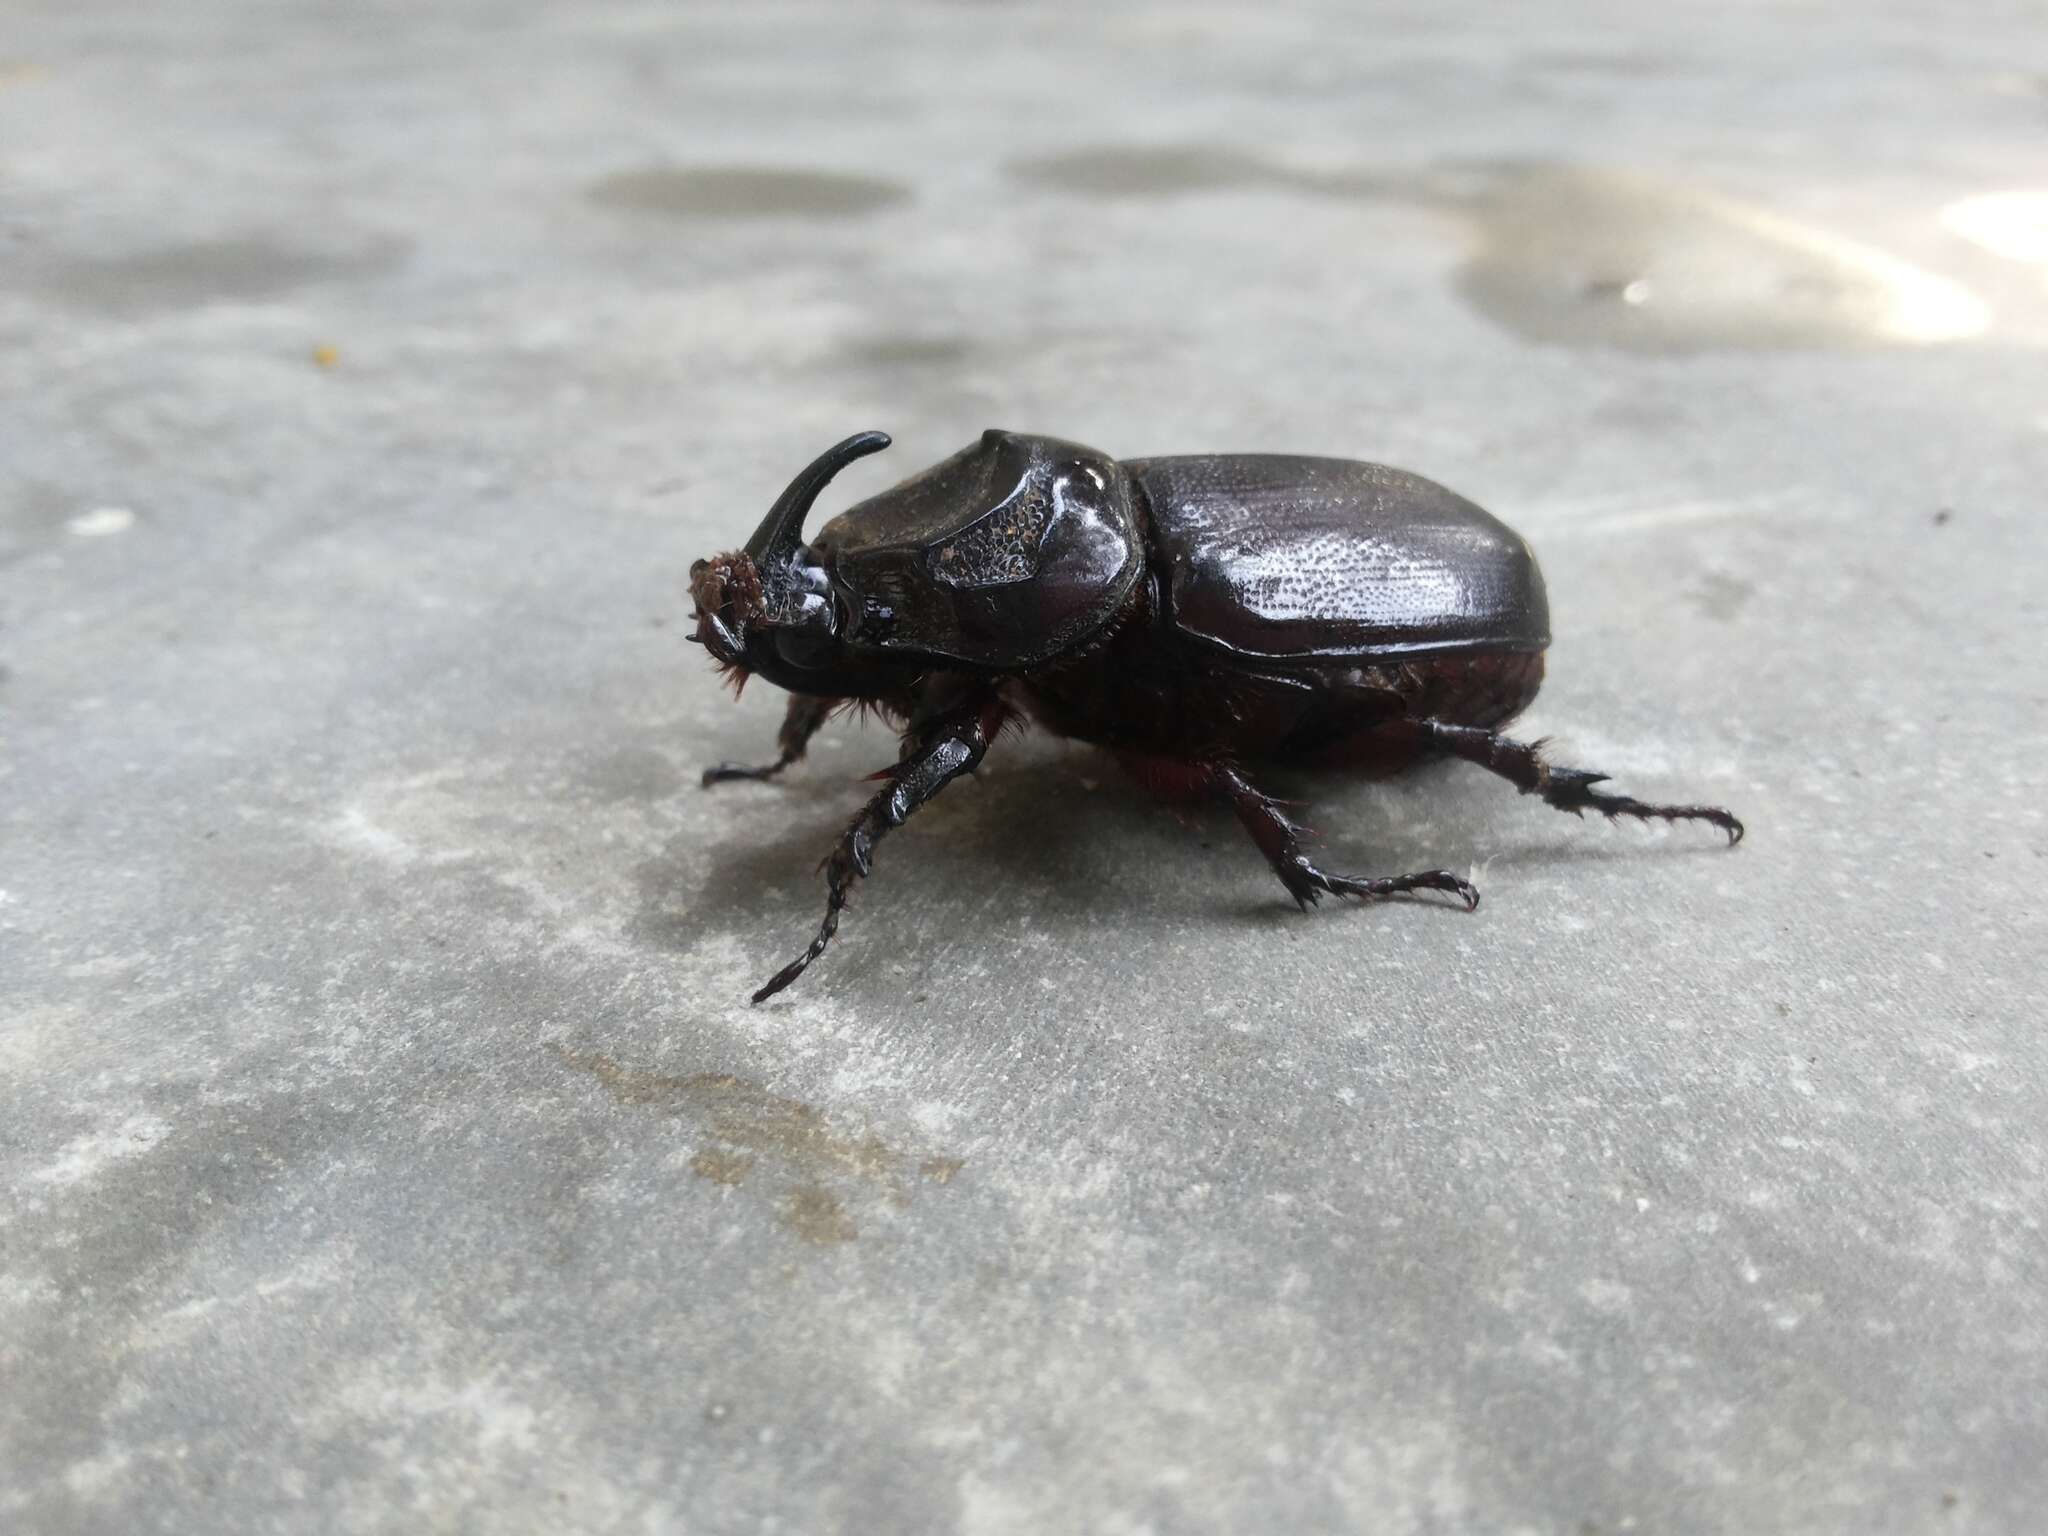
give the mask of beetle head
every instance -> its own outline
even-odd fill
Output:
[[[743,678],[759,671],[777,685],[799,691],[815,691],[804,674],[831,668],[842,653],[839,612],[823,562],[802,540],[802,524],[817,497],[841,467],[890,445],[888,434],[870,430],[848,438],[826,451],[800,472],[774,504],[744,549],[693,563],[690,573],[698,639],[721,666]]]

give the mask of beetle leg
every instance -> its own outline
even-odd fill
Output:
[[[889,784],[853,819],[824,863],[828,888],[827,911],[816,936],[806,950],[752,995],[756,1005],[790,985],[827,947],[833,938],[853,883],[870,872],[875,845],[958,776],[975,770],[1008,712],[1001,703],[989,697],[936,718],[915,732],[907,756],[884,774]]]
[[[1744,823],[1724,808],[1702,805],[1658,805],[1595,788],[1609,776],[1591,771],[1550,765],[1541,759],[1541,742],[1526,745],[1480,727],[1452,725],[1428,719],[1417,722],[1423,743],[1482,766],[1515,784],[1524,794],[1536,793],[1552,806],[1581,816],[1589,808],[1611,819],[1624,815],[1646,819],[1705,821],[1725,832],[1731,846],[1743,839]]]
[[[757,766],[723,763],[704,769],[701,784],[707,788],[719,782],[747,779],[764,781],[774,777],[804,756],[810,740],[842,701],[836,698],[792,693],[778,736],[779,755],[773,763]]]
[[[1341,896],[1380,897],[1422,890],[1441,890],[1460,897],[1469,911],[1477,906],[1481,895],[1472,884],[1443,869],[1390,877],[1352,877],[1330,874],[1314,865],[1301,850],[1302,830],[1282,815],[1279,803],[1264,795],[1233,769],[1219,764],[1210,770],[1210,783],[1219,794],[1227,796],[1240,820],[1291,895],[1304,910],[1319,902],[1324,892]]]

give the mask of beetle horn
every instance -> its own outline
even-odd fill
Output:
[[[746,545],[746,553],[759,566],[768,564],[774,558],[792,553],[801,541],[802,525],[815,500],[838,471],[857,459],[889,447],[892,438],[882,431],[865,431],[849,437],[820,455],[792,480]]]

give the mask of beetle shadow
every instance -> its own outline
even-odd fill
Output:
[[[1660,859],[1726,855],[1732,851],[1724,836],[1710,827],[1683,846],[1675,845],[1685,832],[1677,831],[1667,840],[1626,839],[1629,828],[1618,826],[1599,830],[1612,834],[1612,841],[1593,841],[1593,829],[1589,826],[1587,840],[1552,844],[1531,843],[1500,854],[1482,855],[1479,862],[1488,868],[1530,868],[1553,864],[1592,864],[1617,863],[1654,856]],[[1588,816],[1589,824],[1599,818]]]
[[[955,902],[970,892],[976,901],[998,884],[1017,905],[1056,922],[1066,908],[1078,915],[1097,909],[1070,893],[1098,889],[1116,853],[1119,828],[1128,828],[1129,810],[1087,790],[1114,772],[1105,764],[1099,776],[1082,757],[1037,754],[954,785],[886,839],[854,904],[872,915],[888,910],[893,896],[922,906]],[[790,777],[770,786],[691,787],[683,793],[749,799],[739,817],[756,833],[729,837],[707,860],[697,848],[702,833],[687,828],[634,872],[640,901],[628,936],[660,950],[689,950],[710,932],[800,932],[823,914],[824,883],[820,868],[849,822],[878,787],[862,778]]]
[[[1174,908],[1265,929],[1302,918],[1230,811],[1221,805],[1165,805],[1126,777],[1111,758],[1089,748],[1041,741],[1016,747],[995,767],[953,787],[889,837],[856,904],[875,916],[901,903],[918,909],[981,907],[993,891],[1049,927],[1100,924],[1121,909]],[[686,951],[712,932],[783,933],[795,940],[823,914],[822,861],[875,785],[801,771],[772,786],[691,787],[683,793],[747,798],[734,817],[759,831],[729,838],[705,862],[698,831],[683,831],[635,873],[641,899],[630,937],[653,948]],[[1431,809],[1421,833],[1373,782],[1307,773],[1271,774],[1271,791],[1289,803],[1290,814],[1318,829],[1311,856],[1332,872],[1370,876],[1441,867],[1457,870],[1640,855],[1645,850],[1561,845],[1539,837],[1506,853],[1488,854],[1471,829],[1492,826],[1475,804],[1492,786],[1469,784],[1472,815],[1446,764],[1422,764],[1403,776],[1399,794]],[[1442,892],[1416,892],[1384,899],[1463,918],[1464,903]],[[1440,839],[1429,827],[1454,829]]]

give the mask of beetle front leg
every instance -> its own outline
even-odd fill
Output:
[[[1581,816],[1589,808],[1611,819],[1625,815],[1642,819],[1702,820],[1724,831],[1731,847],[1745,836],[1743,823],[1728,810],[1715,806],[1654,804],[1595,788],[1609,776],[1587,770],[1554,766],[1543,761],[1540,743],[1522,743],[1479,727],[1451,725],[1433,720],[1416,722],[1425,744],[1486,768],[1517,786],[1524,794],[1537,794],[1553,807]]]
[[[719,782],[750,779],[764,781],[774,777],[803,757],[812,738],[842,701],[837,698],[792,693],[778,736],[779,757],[770,764],[755,766],[724,763],[703,770],[701,782],[706,789]]]
[[[870,872],[875,844],[958,777],[975,769],[1008,713],[1003,705],[991,698],[945,714],[912,732],[913,745],[907,756],[884,774],[889,784],[853,819],[824,864],[828,888],[827,911],[816,936],[806,950],[752,995],[752,1002],[758,1004],[790,985],[830,945],[853,883]]]
[[[1315,866],[1302,851],[1301,829],[1288,820],[1274,800],[1264,795],[1233,769],[1219,765],[1212,769],[1210,781],[1216,791],[1230,800],[1234,811],[1291,895],[1304,910],[1318,903],[1324,893],[1370,899],[1423,890],[1439,890],[1459,896],[1469,910],[1475,909],[1481,896],[1475,886],[1448,871],[1436,870],[1391,877],[1353,877],[1331,874]]]

